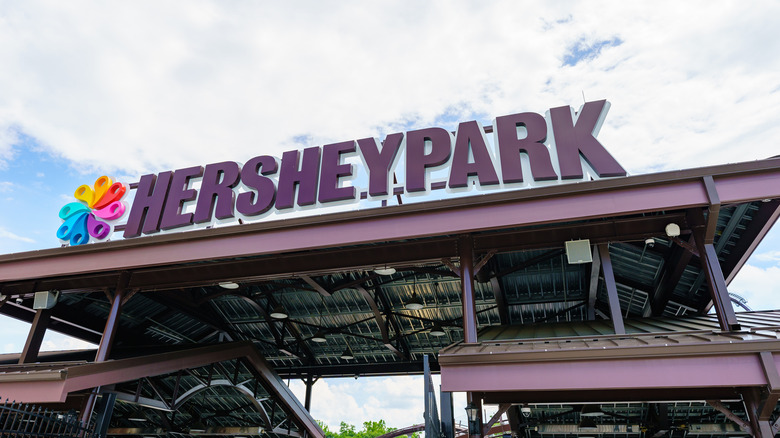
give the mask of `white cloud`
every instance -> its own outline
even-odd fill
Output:
[[[0,227],[0,239],[8,239],[23,242],[30,243],[34,243],[35,240],[25,237],[16,234],[4,229]]]
[[[0,193],[8,193],[12,191],[15,185],[14,183],[7,181],[0,181]]]
[[[324,379],[314,383],[311,412],[314,417],[326,423],[331,430],[338,430],[342,421],[360,428],[364,422],[384,419],[389,426],[398,428],[422,422],[422,377],[398,377],[366,378],[362,377],[358,379]],[[291,387],[300,400],[304,401],[305,387],[301,382],[292,382]]]
[[[752,257],[759,261],[768,262],[780,262],[780,250],[769,251],[755,254]]]
[[[542,111],[552,106],[580,103],[582,91],[589,99],[610,98],[614,105],[600,138],[632,172],[763,158],[775,154],[774,142],[780,131],[774,110],[780,103],[777,56],[780,31],[774,24],[780,5],[769,1],[746,8],[730,3],[581,3],[520,5],[514,2],[468,3],[372,3],[310,2],[305,5],[263,2],[225,5],[215,2],[149,4],[115,3],[86,6],[77,2],[51,4],[32,2],[3,7],[0,55],[0,128],[17,127],[71,161],[108,170],[155,171],[224,159],[244,160],[262,153],[276,154],[296,146],[294,137],[307,136],[312,144],[376,135],[380,131],[433,125],[445,113],[457,119],[494,116],[519,111]],[[622,44],[604,48],[597,57],[564,67],[566,52],[581,42],[588,44],[618,39]]]
[[[96,345],[88,342],[52,331],[47,331],[41,345],[41,351],[57,351],[68,350],[91,349],[97,348]]]
[[[780,265],[763,268],[752,265],[748,263],[741,270],[739,274],[728,287],[729,291],[737,294],[746,299],[749,307],[754,310],[771,310],[780,309],[780,297],[778,294],[777,285],[780,284]]]
[[[313,417],[325,423],[332,431],[337,431],[341,422],[354,425],[359,430],[366,421],[385,420],[388,426],[398,428],[423,423],[423,376],[386,377],[323,379],[316,382],[312,391],[312,405],[311,412]],[[464,393],[455,393],[453,402],[455,423],[468,424],[465,412],[466,401]],[[300,381],[291,381],[290,388],[303,404],[305,394],[305,385]],[[433,375],[432,380],[437,392],[437,402],[440,406],[438,390],[440,386],[440,375]],[[496,406],[485,406],[484,418],[490,418],[496,411]]]

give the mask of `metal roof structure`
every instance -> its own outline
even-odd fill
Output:
[[[0,256],[0,313],[34,323],[40,337],[45,327],[98,344],[105,340],[106,323],[116,317],[112,346],[105,359],[129,358],[237,341],[249,342],[281,379],[304,379],[310,386],[320,377],[422,374],[423,355],[429,355],[434,372],[440,369],[439,353],[479,332],[481,340],[579,337],[583,334],[621,337],[636,330],[659,334],[678,330],[672,325],[713,326],[726,332],[744,330],[758,313],[736,316],[714,272],[722,272],[721,282],[731,281],[780,214],[780,158],[754,162],[578,183],[278,221],[238,225],[88,245]],[[190,430],[196,421],[211,427],[236,427],[232,436],[252,435],[250,427],[277,430],[282,418],[259,422],[237,384],[252,379],[250,368],[232,359],[114,383],[117,394],[137,393],[147,405],[121,395],[110,424],[116,437],[157,430]],[[570,407],[549,405],[533,433],[569,436],[563,427],[579,420]],[[596,263],[568,264],[564,242],[588,238]],[[665,410],[674,417],[722,416],[702,399]],[[88,353],[44,354],[25,350],[20,362],[94,360]],[[176,417],[164,405],[204,382],[220,381],[225,385],[208,385],[208,396],[187,398]],[[35,291],[60,290],[58,304],[46,314],[31,309]],[[656,404],[629,402],[619,408],[625,418],[660,415]],[[260,401],[265,410],[287,398],[283,396]],[[669,235],[664,228],[671,223],[679,225],[681,235]],[[415,296],[423,302],[420,310],[406,308]],[[223,413],[247,412],[243,422]],[[305,415],[289,423],[302,430]],[[280,308],[288,317],[275,319],[271,314]],[[6,363],[20,360],[19,355],[0,357]],[[147,422],[131,420],[142,409]],[[389,266],[396,271],[385,276],[376,272]],[[197,419],[187,410],[203,412]]]

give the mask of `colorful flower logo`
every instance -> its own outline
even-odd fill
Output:
[[[113,227],[108,222],[120,218],[125,212],[126,207],[122,199],[128,190],[122,182],[113,182],[108,176],[102,176],[95,181],[93,188],[85,184],[76,189],[74,196],[79,202],[71,202],[61,208],[59,216],[64,222],[57,231],[57,236],[60,240],[67,241],[73,246],[88,243],[92,237],[98,240],[103,240],[111,234]]]

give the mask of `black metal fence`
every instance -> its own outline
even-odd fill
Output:
[[[38,406],[6,401],[0,407],[0,437],[17,438],[32,438],[55,437],[74,438],[78,437],[85,438],[97,438],[96,434],[88,427],[84,427],[80,422],[78,417],[74,411],[63,413],[42,408]]]

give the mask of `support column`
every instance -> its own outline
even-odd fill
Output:
[[[477,343],[477,329],[476,308],[474,294],[474,273],[473,240],[470,235],[462,235],[458,241],[458,249],[460,261],[460,273],[462,297],[463,322],[464,336],[464,343]]]
[[[434,393],[434,389],[432,383],[428,356],[427,354],[423,356],[424,385],[424,414],[425,432],[426,436],[430,436],[435,437],[440,435],[440,427],[439,416],[436,407],[436,401]]]
[[[102,437],[106,436],[107,430],[108,430],[114,407],[117,396],[116,393],[103,393],[96,409],[97,413],[97,418],[95,430],[97,436]]]
[[[594,245],[592,253],[592,262],[590,280],[588,301],[587,308],[587,320],[595,320],[596,316],[595,310],[595,306],[597,299],[599,279],[599,275],[601,270],[601,262],[599,256],[599,247]]]
[[[111,301],[111,307],[96,355],[94,363],[104,362],[109,356],[112,345],[118,328],[118,324],[125,295],[125,289],[129,279],[129,275],[123,274],[120,278],[119,282]],[[83,425],[87,427],[95,404],[96,398],[99,388],[94,388],[90,393],[83,406],[80,419]]]
[[[728,292],[722,270],[714,247],[712,243],[707,243],[705,234],[706,228],[702,211],[696,212],[689,212],[689,222],[693,224],[692,229],[695,241],[699,254],[702,268],[704,271],[712,301],[722,330],[729,331],[740,329]]]
[[[758,438],[772,438],[774,435],[770,421],[760,419],[761,402],[760,391],[756,388],[751,388],[742,393],[747,411],[750,424],[750,431],[753,437]]]
[[[441,432],[444,438],[455,438],[454,421],[454,414],[452,392],[440,391],[441,417]]]
[[[615,334],[626,334],[625,330],[618,296],[616,286],[613,269],[609,253],[608,244],[603,244],[598,246],[604,279],[607,291],[610,311],[610,317],[613,323]]]
[[[32,363],[37,361],[37,357],[49,322],[51,317],[52,309],[38,309],[32,323],[24,348],[19,360],[18,364]]]
[[[311,412],[311,405],[312,389],[314,382],[312,374],[308,374],[305,383],[306,387],[304,407],[305,407],[306,411]]]

